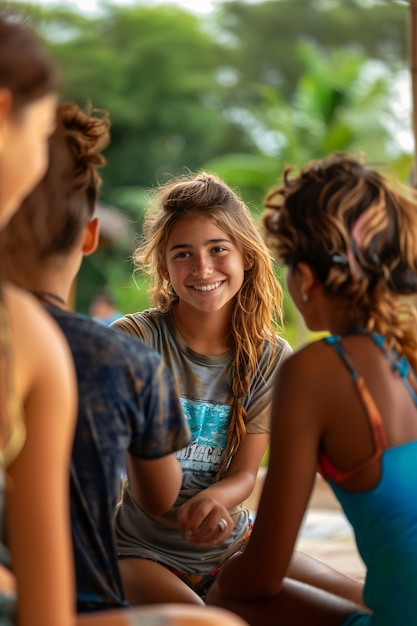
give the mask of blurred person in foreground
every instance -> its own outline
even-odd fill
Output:
[[[73,622],[73,578],[69,526],[68,495],[68,469],[76,407],[75,375],[68,347],[58,328],[33,297],[4,282],[4,262],[3,257],[0,290],[0,523],[1,530],[0,557],[0,623],[4,626],[17,623],[21,626],[70,626]],[[55,126],[57,90],[57,74],[54,66],[27,20],[3,4],[0,13],[0,230],[4,229],[24,198],[44,175],[48,160],[48,138]]]

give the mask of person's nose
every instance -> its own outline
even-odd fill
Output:
[[[203,278],[210,275],[213,270],[211,261],[210,256],[204,253],[196,255],[193,267],[193,275],[197,277],[201,277]]]

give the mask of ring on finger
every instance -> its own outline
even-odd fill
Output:
[[[218,526],[221,532],[222,532],[226,529],[228,524],[226,520],[223,518],[221,518],[217,523]]]

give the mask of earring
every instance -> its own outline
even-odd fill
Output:
[[[308,294],[303,294],[302,299],[303,303],[307,303],[309,299]]]

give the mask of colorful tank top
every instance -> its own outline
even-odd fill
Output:
[[[366,408],[374,435],[375,452],[369,459],[349,472],[338,471],[323,454],[320,459],[320,470],[327,479],[353,528],[358,549],[367,569],[364,591],[364,602],[374,612],[368,616],[363,615],[361,623],[376,626],[393,626],[412,623],[417,612],[417,442],[413,441],[387,449],[386,437],[381,417],[364,381],[356,370],[342,343],[342,338],[333,336],[323,340],[333,347],[346,365],[351,374],[357,390]],[[345,491],[338,483],[353,475],[378,456],[381,460],[381,479],[373,489],[354,493]],[[405,358],[386,348],[383,336],[370,334],[373,339],[387,357],[393,369],[402,379],[417,406],[417,380],[414,372]]]

